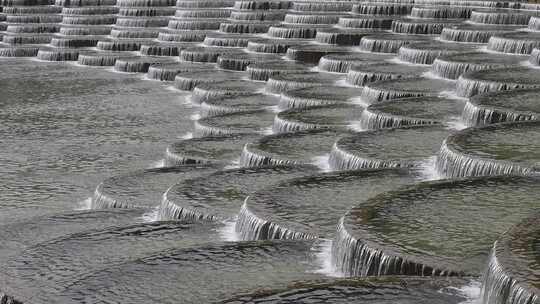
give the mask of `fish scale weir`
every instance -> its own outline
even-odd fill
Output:
[[[540,5],[534,1],[499,0],[0,0],[0,178],[0,303],[24,304],[37,303],[297,303],[540,304],[539,226],[540,202]]]

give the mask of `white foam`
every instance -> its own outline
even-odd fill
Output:
[[[265,128],[261,133],[264,135],[273,135],[274,133],[272,127],[267,127],[269,128]]]
[[[312,272],[332,277],[344,277],[344,275],[340,272],[332,265],[331,258],[332,244],[332,240],[324,239],[320,239],[312,246],[311,250],[315,252],[315,257],[317,268]]]
[[[359,96],[360,97],[354,97],[349,99],[349,100],[351,104],[360,106],[364,108],[367,108],[370,104],[364,100]]]
[[[147,223],[154,222],[159,220],[159,206],[157,206],[150,211],[143,214],[140,218],[143,222]]]
[[[201,118],[201,117],[200,113],[198,113],[190,115],[190,119],[194,121],[200,120]]]
[[[385,61],[390,63],[401,64],[399,65],[415,66],[419,66],[428,67],[431,65],[429,64],[425,64],[413,63],[405,61],[402,60],[397,57],[392,57],[394,58],[386,59]]]
[[[163,168],[165,165],[165,159],[161,159],[156,161],[155,161],[151,163],[149,167],[150,169],[155,168]]]
[[[347,87],[358,88],[358,87],[347,82],[346,79],[339,79],[334,82],[334,85],[338,86]]]
[[[236,232],[236,218],[235,220],[223,221],[224,226],[218,229],[217,230],[218,233],[221,239],[227,242],[236,242],[240,241],[239,235]]]
[[[362,125],[360,121],[352,121],[348,126],[349,129],[356,132],[362,132],[366,131],[366,129],[362,127]]]
[[[282,112],[282,111],[278,105],[273,105],[275,106],[267,106],[266,108],[269,112],[278,113]]]
[[[77,210],[91,210],[92,208],[92,197],[89,197],[81,201],[77,202],[77,208],[74,209]]]
[[[329,161],[330,154],[324,154],[326,155],[316,156],[311,159],[312,160],[312,164],[321,169],[322,172],[330,172],[331,170],[330,164]]]
[[[194,136],[192,132],[186,132],[184,135],[180,136],[180,138],[185,140],[192,139]]]
[[[433,156],[421,161],[418,166],[420,175],[420,178],[422,181],[439,180],[444,178],[437,172],[435,163],[436,165],[437,156]]]
[[[461,116],[454,116],[447,122],[446,123],[447,129],[454,130],[462,130],[469,127],[464,123],[464,122]]]
[[[460,294],[466,298],[466,300],[459,303],[460,304],[481,304],[481,283],[477,281],[472,281],[467,285],[459,287],[455,287],[452,289],[455,289]]]
[[[234,160],[229,164],[224,167],[224,170],[235,169],[241,168],[240,162],[240,158],[238,158]]]
[[[464,102],[468,101],[468,98],[460,96],[457,95],[455,91],[448,90],[446,91],[441,91],[439,94],[439,96],[444,97],[450,99],[456,100]]]

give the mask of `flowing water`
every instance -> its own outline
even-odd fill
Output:
[[[540,304],[539,228],[540,118],[540,42],[538,4],[504,0],[368,0],[364,1],[240,0],[4,0],[0,2],[0,228],[0,303],[331,303]]]

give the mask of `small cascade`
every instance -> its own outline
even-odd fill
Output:
[[[181,73],[193,72],[200,71],[209,70],[213,70],[214,67],[210,65],[186,62],[180,63],[173,63],[155,64],[149,67],[147,74],[147,78],[163,81],[174,81],[176,76]]]
[[[540,292],[535,284],[538,278],[538,266],[535,262],[538,251],[537,243],[539,234],[538,225],[538,214],[533,212],[533,216],[530,216],[508,230],[494,243],[489,259],[488,265],[483,277],[483,281],[481,293],[481,302],[485,304],[501,304],[505,303],[518,304],[535,304],[540,302]]]
[[[358,45],[363,37],[375,32],[371,30],[361,29],[351,29],[331,28],[326,29],[319,29],[316,35],[315,41],[324,44],[331,44],[338,45],[351,46]]]
[[[494,247],[490,256],[489,263],[483,277],[482,294],[482,303],[487,304],[501,304],[505,303],[520,304],[534,304],[540,301],[539,295],[533,293],[521,286],[520,282],[509,276],[505,268],[500,264],[496,255],[496,250],[498,246],[498,242],[495,242]]]
[[[506,68],[483,70],[465,73],[459,77],[456,86],[456,92],[458,96],[465,97],[471,97],[475,95],[490,92],[512,90],[522,88],[535,88],[540,86],[540,76],[535,70],[521,67],[513,67],[511,68]]]
[[[448,91],[454,88],[454,84],[448,81],[435,79],[431,79],[420,77],[405,77],[403,78],[366,83],[362,90],[360,98],[363,102],[369,104],[398,98],[427,96],[438,96],[441,92]]]
[[[114,67],[115,71],[131,73],[147,73],[150,67],[155,64],[171,63],[175,60],[162,57],[152,57],[144,56],[146,57],[134,58],[120,58],[116,60]]]
[[[436,124],[438,122],[420,118],[416,118],[412,117],[411,118],[398,116],[374,111],[367,107],[362,113],[360,117],[360,127],[364,130],[368,130],[388,128],[396,128],[405,126],[416,125]]]
[[[410,98],[398,99],[387,102],[376,103],[366,108],[361,115],[359,124],[362,130],[367,130],[389,128],[400,128],[406,126],[418,125],[449,124],[454,118],[462,113],[463,107],[462,103],[458,102],[449,98],[437,97],[419,97],[415,98]]]
[[[355,16],[341,17],[338,22],[338,26],[346,28],[372,29],[390,29],[393,21],[396,20],[392,17],[377,16],[367,15],[353,15]]]
[[[155,56],[168,57],[177,56],[180,54],[181,50],[191,46],[192,45],[186,45],[182,43],[167,43],[161,42],[157,44],[152,43],[146,44],[141,45],[140,51],[141,55],[148,56]]]
[[[397,58],[402,61],[403,61],[415,64],[424,64],[428,65],[433,63],[439,57],[447,55],[451,55],[472,52],[478,49],[476,45],[443,43],[437,42],[427,42],[425,43],[414,43],[403,46],[399,49]]]
[[[214,18],[218,19],[227,18],[231,16],[231,11],[227,9],[221,9],[218,8],[214,9],[177,9],[175,13],[175,17],[180,18],[203,18],[207,19]]]
[[[249,76],[249,79],[254,80],[263,81],[267,81],[270,77],[279,75],[285,73],[293,73],[306,72],[308,68],[304,64],[289,62],[270,62],[266,63],[250,64],[246,69]]]
[[[280,239],[284,240],[289,239],[315,239],[316,236],[300,232],[296,232],[292,230],[288,229],[270,221],[265,220],[252,213],[248,207],[249,197],[247,197],[239,213],[235,228],[235,230],[239,235],[240,239],[245,241],[252,240],[271,240]]]
[[[284,18],[284,22],[290,24],[300,24],[307,25],[305,24],[320,25],[328,25],[337,24],[340,17],[344,16],[347,14],[339,13],[324,13],[309,12],[305,13],[287,13]]]
[[[39,49],[39,47],[26,46],[0,46],[0,57],[36,57],[38,53]]]
[[[164,195],[158,210],[157,220],[163,221],[172,220],[195,221],[215,221],[220,219],[212,215],[199,212],[195,209],[185,208],[169,200],[168,197],[169,189]]]
[[[212,31],[206,30],[164,30],[159,32],[158,36],[158,40],[166,42],[203,42],[207,34]]]
[[[328,55],[323,57],[319,60],[318,69],[322,71],[337,73],[345,73],[349,72],[350,67],[356,64],[370,63],[381,60],[388,59],[388,56],[376,54],[358,53],[353,54],[346,54]]]
[[[372,246],[367,242],[357,238],[351,235],[344,223],[344,218],[341,218],[338,224],[336,235],[333,241],[332,250],[332,265],[339,271],[347,276],[359,277],[393,275],[437,276],[448,276],[450,274],[444,270],[434,269],[430,267],[407,260],[398,256],[389,255],[375,246]]]
[[[492,51],[513,54],[525,55],[530,54],[534,48],[540,46],[540,33],[520,32],[510,33],[498,34],[494,35],[490,38],[488,42],[487,49]]]
[[[425,20],[405,19],[393,21],[391,28],[392,32],[396,33],[411,34],[436,35],[441,33],[444,27],[447,27],[452,25],[456,25],[459,23],[457,21],[435,20]]]
[[[380,53],[397,53],[400,47],[407,44],[412,43],[423,42],[429,38],[424,36],[402,35],[380,34],[382,35],[375,35],[363,37],[360,42],[359,48],[364,51]]]
[[[465,24],[461,25],[443,28],[440,36],[441,40],[446,41],[451,41],[463,43],[487,43],[492,36],[497,34],[508,33],[518,29],[518,26],[509,26],[487,25],[483,26],[479,25]]]
[[[540,17],[536,16],[532,16],[529,21],[528,25],[528,29],[535,31],[540,31]]]
[[[460,53],[441,56],[435,59],[431,68],[431,72],[437,76],[448,79],[458,79],[463,73],[483,70],[516,66],[524,59],[517,57],[512,57],[504,55],[494,54],[487,54],[483,52],[472,52],[470,53]]]
[[[247,50],[251,52],[260,53],[276,53],[274,54],[282,53],[286,53],[288,48],[292,46],[300,45],[306,42],[301,40],[285,39],[280,39],[258,38],[254,39],[250,39],[247,43]]]
[[[211,83],[239,79],[241,78],[239,74],[240,73],[236,73],[228,71],[222,71],[210,69],[205,69],[197,71],[185,72],[177,74],[174,81],[175,82],[174,87],[180,90],[189,91],[194,89],[197,85],[205,83]]]
[[[386,3],[381,4],[373,3],[366,3],[362,4],[355,4],[352,9],[353,14],[370,15],[385,15],[389,16],[396,15],[406,15],[410,13],[413,6],[409,4],[401,4],[395,3],[397,4],[390,3],[386,4]]]
[[[128,208],[132,207],[128,202],[117,200],[113,198],[106,194],[103,190],[103,182],[96,187],[91,202],[91,209],[101,209],[124,208]]]
[[[532,51],[530,56],[529,57],[529,63],[535,66],[540,66],[540,48],[534,48]]]
[[[279,62],[283,60],[279,57],[272,54],[225,54],[219,56],[217,60],[217,66],[222,69],[226,70],[239,71],[245,71],[249,65],[268,62],[270,63],[275,62]]]
[[[241,167],[249,168],[254,167],[259,167],[271,165],[275,166],[280,165],[294,165],[298,163],[295,161],[285,160],[273,158],[270,156],[259,154],[255,152],[250,150],[250,145],[246,144],[243,149],[240,158],[239,163]]]
[[[236,97],[252,95],[257,92],[262,90],[263,86],[262,84],[244,80],[232,80],[228,81],[209,83],[200,84],[194,89],[191,97],[191,101],[199,104],[203,102],[218,98],[238,96]]]
[[[215,33],[206,35],[205,40],[204,38],[203,44],[208,46],[227,47],[246,47],[249,41],[255,37],[251,35],[239,34],[225,34]]]
[[[180,58],[182,61],[199,62],[204,62],[215,63],[220,55],[237,54],[242,54],[242,51],[235,48],[228,48],[214,47],[210,48],[206,47],[195,47],[182,50],[180,54]]]
[[[288,120],[281,117],[280,118],[279,114],[275,116],[272,126],[272,130],[273,134],[285,133],[292,132],[303,131],[301,130],[317,129],[321,127],[317,124],[313,124],[295,121]]]
[[[436,167],[439,174],[448,178],[455,178],[473,176],[509,175],[525,175],[531,173],[531,168],[523,167],[514,163],[503,161],[498,161],[490,159],[485,159],[475,156],[467,154],[455,149],[453,146],[454,137],[445,139],[438,154],[437,158]]]
[[[227,19],[215,19],[211,18],[207,19],[198,18],[190,19],[185,19],[174,19],[170,20],[168,24],[168,28],[172,30],[219,30],[221,23]]]
[[[326,74],[315,72],[306,72],[302,73],[288,73],[272,76],[268,79],[265,91],[277,94],[292,90],[309,87],[316,86],[321,86],[330,83],[336,79],[335,75],[330,74]]]
[[[286,10],[261,10],[239,11],[238,10],[232,12],[230,16],[230,20],[247,21],[281,21],[285,18]]]
[[[390,168],[396,168],[401,167],[400,163],[396,162],[388,162],[381,160],[364,158],[360,156],[348,152],[342,149],[336,144],[333,147],[329,157],[329,161],[330,167],[334,170],[350,170],[367,169]]]
[[[234,1],[234,9],[239,10],[276,10],[280,9],[284,10],[292,8],[293,2],[286,0],[263,0],[259,1],[255,0],[244,0],[240,1]]]
[[[469,126],[478,126],[506,122],[512,122],[532,120],[536,120],[540,119],[540,115],[534,112],[534,108],[527,109],[527,106],[522,104],[530,100],[525,99],[529,96],[521,96],[518,92],[514,95],[514,91],[507,91],[509,92],[487,94],[479,95],[474,97],[466,103],[462,115],[462,121]],[[491,101],[489,98],[497,99],[502,97],[499,95],[509,95],[508,103],[504,104],[499,104]],[[512,104],[514,96],[516,97],[522,105],[516,107]],[[539,91],[535,90],[520,90],[518,91],[531,92],[536,97]]]
[[[286,91],[281,94],[279,105],[280,109],[303,108],[318,106],[337,104],[342,104],[346,103],[361,93],[361,89],[347,87],[329,86],[315,86]]]
[[[238,158],[245,144],[261,137],[255,134],[234,134],[232,135],[216,137],[195,138],[185,139],[179,142],[173,144],[167,147],[165,155],[165,166],[177,166],[187,164],[225,163],[229,163]]]
[[[398,79],[404,77],[418,77],[427,71],[427,68],[422,66],[415,66],[399,64],[388,62],[383,63],[362,64],[351,67],[346,78],[347,83],[357,86],[363,86],[368,83],[385,80]]]
[[[486,24],[512,25],[528,25],[531,15],[526,14],[517,12],[507,11],[485,10],[473,10],[470,17],[470,21],[475,23]]]
[[[48,48],[40,48],[37,54],[37,58],[41,60],[48,61],[78,61],[79,51],[74,49],[68,49]]]
[[[203,118],[194,122],[194,137],[200,137],[217,136],[233,134],[264,134],[275,115],[274,113],[263,110],[261,111],[241,112]]]
[[[410,16],[414,18],[439,19],[466,19],[470,18],[472,8],[468,7],[442,6],[415,7],[413,7],[411,11]]]
[[[130,52],[139,51],[143,43],[148,43],[148,40],[144,39],[102,39],[98,41],[96,46],[98,50],[104,51],[117,52]]]
[[[436,154],[440,147],[440,144],[446,137],[451,132],[443,126],[433,124],[431,125],[420,125],[397,128],[391,128],[372,130],[354,133],[353,135],[340,138],[334,144],[331,151],[329,161],[331,168],[335,170],[348,170],[365,169],[388,168],[397,168],[418,167],[422,161]],[[423,139],[421,143],[412,143],[409,141],[421,137]]]
[[[268,36],[276,38],[289,39],[315,39],[318,29],[330,27],[327,25],[311,25],[289,24],[281,24],[279,25],[274,25],[269,27],[268,32]]]
[[[350,2],[346,1],[334,2],[327,3],[323,2],[292,2],[292,10],[307,12],[311,11],[324,12],[337,12],[350,11],[354,5]]]
[[[279,98],[272,95],[257,93],[238,96],[226,96],[204,101],[201,105],[200,113],[202,117],[208,117],[234,113],[242,113],[254,111],[262,111],[275,106],[279,100]]]
[[[235,33],[239,34],[243,33],[248,34],[252,34],[267,33],[269,30],[269,28],[277,24],[279,21],[229,21],[227,22],[222,22],[219,27],[219,31],[223,33]]]

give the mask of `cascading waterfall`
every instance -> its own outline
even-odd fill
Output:
[[[368,107],[362,113],[360,117],[360,128],[364,130],[370,130],[386,128],[397,128],[405,126],[416,125],[421,125],[436,124],[437,122],[429,120],[417,118],[398,116],[393,115],[389,114],[371,111]]]
[[[273,122],[272,129],[273,133],[276,134],[284,133],[295,132],[312,129],[317,129],[321,127],[320,125],[295,121],[291,121],[283,118],[278,115],[276,115]]]
[[[37,56],[39,49],[38,47],[0,47],[0,57],[33,57]]]
[[[367,3],[365,4],[355,4],[352,9],[352,12],[356,14],[367,15],[405,15],[410,13],[413,5],[405,4],[373,4]]]
[[[382,18],[384,17],[376,18],[371,17],[373,16],[366,15],[366,17],[362,18],[358,16],[350,17],[341,17],[338,22],[338,26],[348,28],[376,29],[390,29],[392,25],[393,19],[391,18]]]
[[[483,277],[482,294],[482,304],[534,304],[539,302],[540,298],[536,295],[531,293],[520,285],[520,282],[509,276],[506,271],[499,262],[496,253],[498,241],[496,241],[491,252],[488,265]]]
[[[131,207],[129,203],[124,201],[120,201],[113,198],[107,195],[103,190],[103,183],[100,183],[96,188],[93,195],[91,205],[91,209],[98,209],[121,208],[129,208]]]
[[[239,163],[241,167],[248,167],[246,168],[254,167],[258,167],[270,165],[291,165],[298,164],[294,161],[288,160],[277,159],[251,151],[248,144],[246,144],[243,149],[240,158]]]
[[[530,54],[535,47],[540,47],[540,35],[531,33],[523,32],[521,33],[517,32],[513,33],[498,34],[491,37],[488,42],[487,49],[498,52],[514,54]]]
[[[444,270],[434,269],[430,267],[407,260],[397,256],[388,255],[384,251],[373,246],[366,242],[351,235],[344,223],[344,218],[341,218],[338,224],[336,235],[332,244],[332,265],[336,269],[347,276],[359,276],[363,277],[370,276],[397,275],[437,276],[448,276],[456,274]]]
[[[507,12],[487,11],[471,11],[470,22],[485,24],[493,24],[516,25],[527,25],[531,16],[526,14],[514,13]]]
[[[387,160],[372,159],[366,158],[361,157],[348,152],[342,149],[335,143],[332,149],[328,160],[330,167],[334,170],[350,170],[367,169],[390,168],[398,168],[403,166],[401,162],[397,161]]]
[[[248,196],[242,206],[235,226],[235,230],[239,235],[240,239],[245,241],[252,240],[274,240],[279,239],[283,240],[290,239],[314,239],[317,237],[308,233],[296,232],[272,222],[263,219],[251,212],[247,205],[249,198]]]
[[[508,83],[493,81],[484,81],[478,80],[471,78],[471,74],[464,74],[459,77],[456,86],[456,91],[458,96],[465,97],[471,97],[475,95],[489,92],[498,91],[510,90],[522,88],[537,87],[540,85],[523,84],[519,83]]]
[[[420,34],[431,35],[440,34],[445,26],[451,25],[452,23],[436,21],[428,22],[418,22],[407,20],[397,20],[392,23],[391,29],[395,33]]]
[[[411,11],[411,17],[417,18],[436,19],[448,18],[449,19],[465,19],[469,18],[473,8],[468,7],[464,7],[442,6],[443,5],[435,7],[413,7]]]
[[[304,25],[294,25],[283,24],[277,25],[270,26],[267,32],[268,36],[277,38],[288,39],[312,39],[316,37],[317,32],[320,27],[326,27],[323,25],[312,26]]]
[[[449,142],[453,139],[445,139],[437,156],[436,164],[436,168],[439,174],[448,178],[456,178],[474,176],[508,175],[525,175],[531,173],[532,169],[509,162],[489,159],[484,159],[474,156],[468,155],[465,153],[461,153],[449,146]]]
[[[48,49],[40,48],[37,54],[37,58],[41,60],[48,61],[77,61],[79,55],[79,51],[78,50],[70,49]]]
[[[525,121],[532,120],[536,120],[540,119],[537,115],[530,113],[523,113],[516,111],[500,109],[495,107],[491,108],[476,105],[470,102],[467,102],[463,110],[462,115],[462,120],[466,125],[471,126],[478,126],[499,123],[506,122]]]
[[[215,221],[219,219],[216,216],[199,212],[193,209],[185,208],[173,202],[168,199],[168,194],[170,190],[169,188],[163,196],[160,206],[159,206],[157,218],[161,221],[174,220],[199,221]]]

